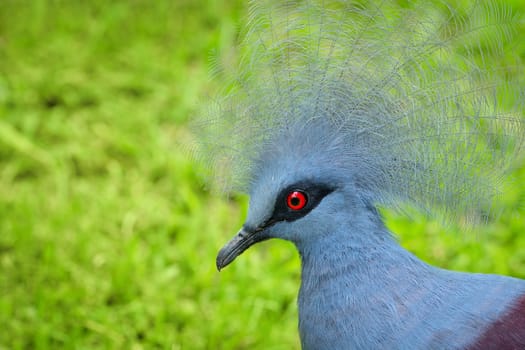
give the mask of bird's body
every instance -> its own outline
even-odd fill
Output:
[[[453,272],[430,266],[402,248],[385,226],[377,208],[377,204],[400,208],[407,202],[445,216],[466,218],[486,211],[499,181],[519,150],[524,137],[520,119],[502,115],[497,103],[490,103],[489,96],[506,85],[499,80],[492,86],[483,86],[479,73],[489,73],[470,61],[475,59],[467,54],[459,64],[440,50],[461,34],[451,33],[432,13],[428,21],[413,21],[421,15],[418,8],[402,11],[393,23],[385,21],[381,7],[359,9],[344,1],[327,2],[320,6],[304,3],[264,8],[254,2],[248,38],[255,40],[255,49],[246,54],[249,73],[237,77],[239,88],[211,124],[213,128],[209,150],[214,165],[231,170],[233,178],[250,194],[250,208],[243,229],[218,253],[217,264],[219,269],[227,265],[252,244],[271,238],[280,238],[294,242],[300,254],[302,267],[301,284],[298,301],[301,344],[304,349],[525,349],[525,281],[504,276]],[[465,20],[450,15],[443,23],[472,34]],[[284,20],[276,21],[282,9]]]
[[[325,242],[319,242],[313,251],[299,249],[302,257],[302,280],[298,303],[299,307],[299,327],[303,349],[508,349],[502,344],[513,344],[515,350],[525,347],[525,281],[496,275],[459,273],[429,266],[399,246],[386,229],[378,221],[365,231],[353,230],[350,222],[339,230],[343,237],[332,236]],[[518,312],[519,321],[508,319],[514,323],[512,331],[499,334],[502,339],[496,339],[491,335],[494,346],[473,347],[498,319],[504,320],[509,312]],[[340,244],[352,235],[373,235],[377,238],[361,243]]]

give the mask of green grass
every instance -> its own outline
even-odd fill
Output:
[[[211,51],[230,52],[236,41],[236,25],[245,15],[244,1],[133,1],[127,2],[21,1],[7,0],[0,3],[0,325],[0,349],[298,349],[296,297],[300,275],[298,256],[290,243],[275,241],[264,243],[246,252],[237,262],[219,274],[214,263],[217,250],[241,226],[246,207],[246,197],[219,198],[206,191],[193,163],[180,149],[180,143],[189,137],[186,125],[201,101],[214,91],[220,82],[208,80],[208,58]],[[428,261],[447,268],[525,276],[525,214],[518,204],[524,195],[525,171],[520,171],[504,199],[512,210],[485,228],[480,239],[445,234],[438,224],[420,219],[390,218],[390,226],[401,234],[403,244]]]

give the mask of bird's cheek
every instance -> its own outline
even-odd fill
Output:
[[[278,238],[291,241],[295,241],[298,234],[296,224],[284,221],[283,222],[279,222],[269,227],[264,230],[264,234],[269,238]]]

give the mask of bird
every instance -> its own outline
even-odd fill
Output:
[[[243,32],[236,69],[217,63],[213,73],[228,80],[195,129],[198,134],[198,155],[222,190],[246,192],[250,197],[247,218],[238,233],[219,251],[215,261],[219,271],[256,243],[275,238],[291,241],[299,252],[301,263],[301,280],[298,297],[299,333],[302,349],[525,349],[525,280],[508,276],[450,271],[428,264],[402,247],[385,224],[382,207],[408,215],[412,207],[445,222],[465,224],[465,231],[494,217],[493,201],[511,171],[519,163],[525,138],[520,109],[524,100],[523,81],[515,66],[490,58],[504,57],[502,42],[514,40],[516,17],[510,10],[494,2],[474,1],[467,4],[431,3],[420,1],[264,1],[250,1],[247,24]]]

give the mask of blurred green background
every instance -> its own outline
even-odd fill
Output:
[[[181,141],[191,138],[187,129],[188,120],[199,111],[199,103],[215,92],[221,83],[208,78],[208,59],[213,51],[234,56],[239,24],[245,23],[247,9],[244,1],[181,0],[177,1],[23,1],[5,0],[0,3],[0,326],[0,349],[298,349],[296,298],[299,282],[299,259],[291,243],[275,241],[260,244],[219,274],[215,268],[215,253],[242,223],[247,206],[245,196],[222,198],[207,192],[191,160],[180,149]],[[525,211],[521,206],[525,197],[525,171],[521,166],[501,200],[509,208],[500,219],[476,230],[476,235],[445,234],[441,225],[416,216],[408,220],[387,213],[390,227],[399,234],[402,244],[430,263],[451,269],[506,274],[525,278]],[[522,16],[525,12],[525,3],[514,0],[515,10]],[[525,45],[511,48],[525,57]]]

